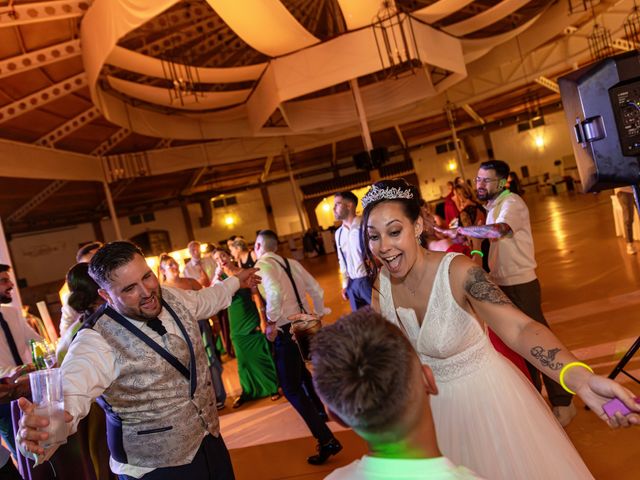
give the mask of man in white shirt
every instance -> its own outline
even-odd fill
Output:
[[[491,160],[481,164],[476,179],[478,198],[482,201],[486,201],[487,214],[486,225],[481,226],[461,227],[456,230],[458,234],[481,239],[490,238],[489,261],[490,277],[501,288],[514,304],[530,317],[548,327],[541,308],[541,297],[540,286],[535,270],[537,265],[534,254],[534,248],[528,208],[520,196],[505,188],[510,169],[508,163],[498,160]],[[536,387],[540,392],[543,380],[553,408],[553,412],[563,426],[567,425],[577,413],[572,403],[572,395],[567,392],[557,383],[546,376],[542,374],[527,361],[527,366]],[[553,361],[555,353],[552,351],[542,360]]]
[[[355,215],[358,199],[350,190],[334,194],[334,213],[335,219],[341,221],[342,225],[335,231],[335,237],[340,270],[342,278],[342,296],[344,300],[349,300],[352,312],[371,303],[372,285],[367,275],[361,243],[361,217]]]
[[[32,329],[17,308],[9,305],[12,301],[11,293],[14,287],[10,274],[10,265],[0,264],[0,377],[6,378],[7,382],[16,386],[9,393],[12,399],[29,393],[28,382],[25,377],[21,379],[19,385],[13,384],[16,379],[32,369],[31,359],[30,340],[41,340],[40,336]],[[9,402],[0,405],[0,434],[15,457],[15,445]]]
[[[90,263],[89,273],[100,286],[99,293],[107,302],[87,321],[74,340],[61,366],[69,435],[75,432],[79,420],[87,415],[92,401],[97,400],[106,412],[111,469],[123,480],[142,478],[146,480],[209,479],[233,479],[234,475],[228,452],[220,435],[218,418],[209,370],[197,323],[197,318],[207,318],[228,305],[239,287],[251,288],[259,282],[254,269],[246,270],[209,288],[191,291],[159,286],[158,279],[148,266],[140,249],[131,243],[119,241],[107,244],[98,251]],[[18,402],[24,414],[17,440],[23,451],[49,457],[56,447],[45,450],[38,444],[49,435],[36,429],[48,424],[48,419],[34,414],[34,405],[22,397]]]
[[[315,392],[310,374],[305,365],[297,346],[291,337],[289,316],[301,313],[315,313],[321,316],[325,313],[323,290],[315,279],[296,260],[283,258],[275,253],[278,246],[277,234],[270,230],[263,230],[258,233],[254,247],[258,260],[256,267],[260,270],[262,283],[259,287],[261,293],[266,302],[266,311],[267,321],[266,334],[269,341],[274,342],[276,366],[279,381],[286,398],[303,419],[318,442],[318,453],[307,458],[308,464],[319,465],[323,463],[331,456],[338,453],[342,447],[325,423],[327,419],[324,407]],[[306,298],[308,293],[314,304],[312,310]]]
[[[315,387],[327,406],[331,417],[343,425],[351,428],[369,444],[368,454],[346,466],[336,470],[326,478],[332,480],[382,480],[415,479],[446,480],[479,478],[466,468],[456,466],[439,452],[429,396],[438,392],[430,367],[421,364],[412,346],[399,329],[373,310],[366,308],[345,316],[332,325],[322,328],[316,335],[311,347]]]
[[[188,243],[188,249],[191,256],[190,260],[185,266],[183,273],[185,277],[194,279],[201,283],[202,287],[207,287],[212,283],[216,269],[216,262],[210,257],[203,257],[200,250],[201,244],[195,240]]]

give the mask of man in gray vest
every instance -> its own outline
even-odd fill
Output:
[[[234,475],[228,452],[219,432],[219,423],[209,370],[196,319],[210,317],[230,304],[232,296],[241,286],[250,288],[260,283],[254,269],[247,270],[212,287],[197,291],[187,291],[159,286],[157,278],[136,246],[128,242],[112,242],[100,249],[90,262],[89,272],[100,287],[99,294],[108,302],[87,321],[74,340],[62,365],[68,434],[74,433],[80,419],[87,415],[92,401],[97,400],[107,414],[108,441],[111,455],[110,466],[120,479],[177,480],[233,479]],[[56,448],[44,449],[38,444],[49,435],[36,429],[48,424],[48,419],[34,414],[34,405],[23,398],[18,402],[24,414],[17,438],[21,450],[48,458]]]

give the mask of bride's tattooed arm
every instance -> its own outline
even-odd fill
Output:
[[[465,290],[469,296],[478,301],[491,303],[497,305],[513,305],[511,301],[502,290],[489,279],[487,273],[479,267],[473,267],[468,270],[464,285]],[[564,364],[556,358],[563,350],[560,348],[552,348],[546,349],[539,344],[529,348],[530,355],[538,361],[540,365],[554,371],[561,370]]]
[[[479,267],[473,267],[468,270],[464,286],[465,291],[473,298],[480,301],[493,303],[499,305],[512,304],[511,300],[506,295],[502,290],[489,279],[485,271]]]
[[[538,359],[542,366],[550,368],[552,370],[561,370],[564,364],[558,361],[555,361],[556,355],[562,350],[559,348],[554,348],[546,350],[541,346],[536,346],[530,349],[531,354],[534,358]]]

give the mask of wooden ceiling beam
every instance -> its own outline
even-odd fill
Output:
[[[30,212],[48,199],[69,182],[65,180],[56,180],[50,184],[37,194],[34,196],[8,216],[6,220],[10,223],[18,221],[22,219]]]
[[[49,22],[58,20],[78,18],[82,16],[90,6],[91,2],[86,0],[65,0],[63,1],[51,1],[35,3],[29,3],[0,7],[0,28],[12,27],[41,22]]]
[[[110,150],[130,135],[131,133],[127,128],[121,128],[89,153],[93,156],[103,156]]]
[[[96,119],[101,117],[101,112],[94,106],[77,115],[50,132],[38,139],[34,144],[47,147],[54,147],[55,143],[70,134]]]
[[[53,101],[63,97],[84,87],[87,85],[87,78],[85,72],[78,74],[22,98],[0,108],[0,124],[33,110],[41,107]]]
[[[24,72],[66,59],[81,55],[80,40],[78,39],[60,43],[36,50],[20,55],[0,60],[0,79]]]

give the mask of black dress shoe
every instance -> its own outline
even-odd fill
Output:
[[[318,444],[317,448],[318,454],[308,457],[307,462],[312,465],[320,465],[324,463],[330,456],[335,455],[341,451],[343,447],[337,439],[335,437],[327,443],[323,445]]]

